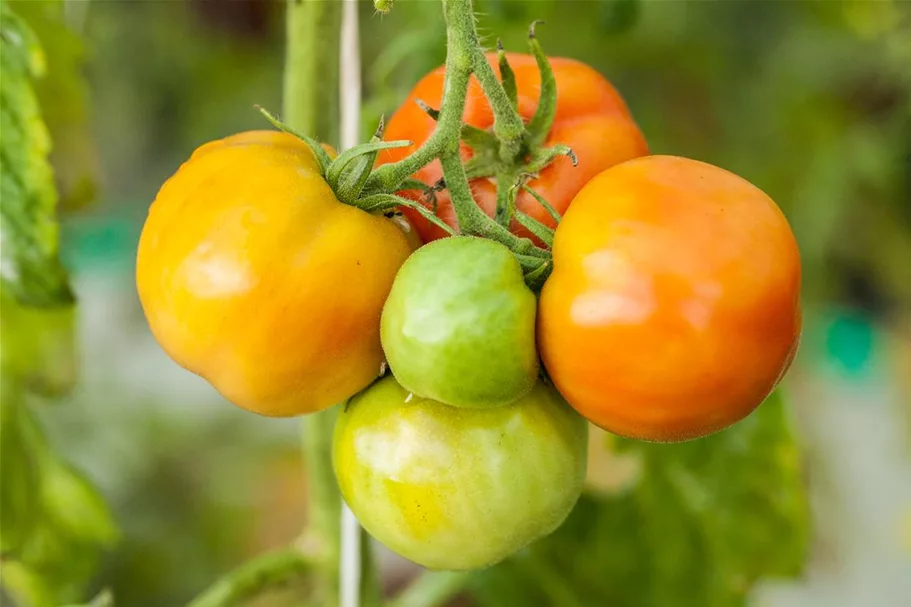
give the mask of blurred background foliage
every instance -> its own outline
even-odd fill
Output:
[[[751,600],[768,605],[897,606],[911,594],[911,302],[911,3],[895,0],[689,2],[636,0],[477,0],[481,30],[491,47],[499,36],[509,50],[523,50],[528,22],[544,18],[539,37],[550,54],[585,60],[607,76],[623,94],[655,152],[693,156],[739,173],[764,189],[783,207],[799,239],[804,262],[806,326],[801,352],[784,390],[744,423],[707,440],[676,446],[638,445],[593,432],[589,489],[563,529],[506,563],[476,576],[461,604],[510,605],[728,606]],[[21,309],[3,300],[3,424],[6,433],[9,402],[46,432],[53,453],[63,454],[97,486],[110,504],[119,534],[90,489],[79,500],[57,488],[56,509],[89,503],[92,536],[83,542],[61,532],[60,515],[43,515],[46,540],[31,552],[40,572],[64,571],[80,588],[53,587],[60,601],[82,599],[110,586],[120,606],[163,607],[182,604],[226,570],[296,536],[306,519],[306,480],[299,454],[297,422],[261,419],[226,405],[203,381],[177,368],[150,338],[131,279],[135,248],[144,215],[159,186],[200,143],[242,130],[267,127],[252,105],[280,109],[285,6],[268,0],[177,0],[166,2],[9,2],[40,38],[51,77],[35,80],[35,91],[55,147],[51,155],[62,211],[62,255],[79,302],[74,346],[72,309],[60,308],[29,324]],[[389,115],[418,78],[444,61],[443,29],[438,2],[399,0],[390,15],[376,15],[370,2],[361,3],[366,138],[382,113]],[[77,387],[51,404],[25,379],[36,355],[43,378],[76,374],[71,349],[79,352]],[[381,563],[388,591],[403,585],[414,569],[384,552]],[[3,434],[3,491],[9,494],[19,473]],[[35,469],[67,472],[72,488],[84,482],[56,459]],[[98,571],[86,565],[108,544]],[[37,339],[49,326],[60,328],[53,338]],[[285,605],[280,595],[256,605]],[[801,572],[797,580],[774,580]]]

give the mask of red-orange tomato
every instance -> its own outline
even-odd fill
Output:
[[[712,165],[677,157],[652,156],[629,161],[602,172],[578,193],[557,230],[553,249],[554,269],[541,294],[538,318],[538,347],[549,375],[568,402],[594,424],[620,435],[654,441],[684,440],[711,434],[747,416],[764,400],[787,370],[797,349],[801,324],[799,296],[801,273],[798,246],[786,219],[770,197],[744,179]]]
[[[540,176],[528,184],[562,214],[579,190],[593,177],[608,167],[648,153],[646,141],[620,95],[608,81],[591,67],[571,59],[551,58],[558,94],[556,116],[545,145],[568,144],[578,156],[579,164],[574,168],[569,158],[561,157],[540,172]],[[389,140],[412,140],[413,146],[384,151],[379,158],[379,164],[397,161],[414,151],[433,131],[436,123],[415,103],[418,98],[433,107],[440,107],[445,71],[441,66],[424,77],[415,87],[387,124],[384,139]],[[517,81],[519,113],[527,121],[534,115],[540,91],[540,78],[535,58],[525,54],[509,54],[508,58]],[[482,129],[489,129],[493,124],[492,111],[476,79],[471,78],[463,118],[466,123]],[[491,179],[475,179],[471,184],[475,200],[492,217],[496,206],[496,183]],[[554,225],[553,220],[529,193],[521,192],[516,203],[519,209],[550,226]],[[413,221],[425,243],[446,236],[444,232],[410,209],[403,211]],[[452,227],[458,226],[447,191],[437,194],[437,215]],[[439,161],[435,161],[414,175],[429,186],[436,183],[443,174]],[[496,54],[488,54],[488,60],[498,73]],[[471,149],[462,145],[463,160],[471,157]],[[419,201],[421,196],[412,191],[403,194]],[[514,223],[513,230],[527,236],[524,229]]]

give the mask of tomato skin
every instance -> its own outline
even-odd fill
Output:
[[[560,157],[540,172],[539,176],[527,184],[540,194],[560,213],[564,212],[575,194],[592,178],[605,169],[626,160],[648,154],[647,144],[621,96],[607,80],[593,68],[572,59],[550,58],[557,84],[557,107],[555,120],[545,144],[549,146],[559,143],[568,144],[578,156],[579,164],[575,168],[567,157]],[[442,66],[426,75],[414,88],[386,125],[384,139],[389,140],[411,140],[413,146],[382,151],[377,164],[395,162],[410,154],[428,138],[436,124],[415,102],[419,99],[436,108],[440,108],[445,70]],[[534,56],[510,53],[508,58],[517,82],[519,112],[526,122],[534,115],[540,91],[540,78]],[[466,123],[482,129],[490,129],[493,124],[492,111],[476,79],[471,77],[463,119]],[[492,178],[472,180],[471,185],[476,202],[488,215],[493,216],[496,208],[496,185]],[[549,226],[554,226],[554,220],[529,193],[522,191],[517,198],[517,208]],[[413,221],[425,242],[445,237],[446,233],[409,208],[402,211]],[[437,193],[437,215],[453,228],[458,226],[447,190]],[[435,184],[442,176],[440,161],[435,161],[413,176],[429,185]],[[526,229],[514,222],[512,229],[517,235],[530,236]],[[497,55],[493,53],[486,55],[495,71],[499,74]],[[471,158],[471,149],[462,145],[462,159]],[[400,194],[421,201],[420,195],[414,191]]]
[[[381,322],[381,339],[388,363],[400,383],[411,392],[452,406],[467,407],[487,407],[508,404],[529,391],[538,379],[538,358],[535,346],[536,297],[525,284],[521,267],[511,252],[500,243],[473,237],[453,237],[434,242],[415,252],[400,269],[384,307]]]
[[[747,416],[764,400],[787,370],[797,348],[801,326],[800,292],[801,270],[797,244],[785,217],[771,199],[746,180],[712,165],[678,157],[650,156],[619,164],[596,177],[578,194],[557,231],[553,248],[554,270],[543,289],[539,303],[538,346],[548,373],[567,401],[593,423],[616,434],[653,441],[687,440],[713,433]]]
[[[554,389],[540,381],[531,392],[513,404],[489,409],[461,409],[411,395],[390,375],[350,401],[341,414],[334,435],[333,462],[341,493],[366,530],[389,548],[430,569],[467,570],[492,565],[531,542],[552,532],[565,519],[580,495],[586,469],[587,423],[566,405]]]
[[[201,146],[162,187],[151,207],[140,239],[137,262],[137,289],[152,332],[167,353],[181,365],[205,378],[227,398],[240,407],[266,416],[289,416],[320,410],[347,399],[378,377],[383,358],[379,337],[379,316],[396,272],[412,250],[403,232],[388,220],[340,203],[321,176],[310,149],[296,138],[280,132],[262,131],[243,133]]]

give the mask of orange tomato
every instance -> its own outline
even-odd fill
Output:
[[[552,58],[551,63],[556,79],[558,96],[555,119],[545,145],[568,144],[578,156],[579,164],[575,168],[568,158],[560,157],[540,172],[539,176],[527,184],[540,194],[559,212],[564,212],[572,199],[585,183],[605,169],[616,164],[648,153],[647,143],[620,95],[608,81],[591,67],[572,59]],[[445,69],[440,67],[427,75],[420,81],[388,122],[384,136],[386,140],[411,140],[412,146],[382,151],[377,164],[395,162],[410,154],[428,138],[436,124],[416,103],[417,98],[438,109],[441,103]],[[509,54],[508,58],[517,82],[519,114],[527,121],[534,115],[540,92],[540,77],[534,57],[526,54]],[[492,110],[476,79],[471,77],[463,119],[465,123],[488,130],[493,124]],[[496,184],[494,178],[474,179],[471,184],[475,199],[485,212],[493,217],[496,206]],[[523,191],[518,195],[517,208],[552,227],[555,222],[531,195]],[[445,236],[445,232],[410,209],[402,209],[415,225],[425,243]],[[437,193],[437,215],[452,227],[458,227],[448,192]],[[429,185],[435,184],[442,176],[440,161],[434,161],[413,176]],[[498,74],[497,55],[490,53],[487,58]],[[422,196],[413,190],[401,194],[420,201]],[[471,157],[471,149],[462,144],[463,160]],[[527,236],[525,229],[515,223],[512,230]]]
[[[390,221],[339,202],[322,176],[310,149],[295,137],[282,132],[254,131],[202,145],[162,187],[150,209],[139,243],[136,280],[141,303],[154,336],[176,362],[205,378],[229,400],[243,408],[266,416],[289,416],[323,409],[350,397],[378,377],[383,359],[379,336],[380,312],[398,269],[413,249],[404,233]]]
[[[541,294],[538,319],[538,344],[545,367],[560,392],[581,414],[600,427],[620,435],[654,441],[684,440],[711,434],[745,417],[763,401],[788,369],[797,348],[801,326],[800,290],[801,272],[798,247],[787,221],[775,203],[758,188],[734,174],[701,162],[669,156],[651,156],[622,163],[600,174],[578,193],[557,230],[553,249],[554,269]]]

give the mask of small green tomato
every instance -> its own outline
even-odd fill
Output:
[[[414,396],[389,375],[350,401],[341,414],[334,435],[333,462],[342,495],[365,529],[386,546],[420,565],[437,570],[468,570],[493,565],[526,545],[552,532],[564,521],[580,495],[586,471],[587,423],[566,404],[553,388],[539,381],[531,392],[508,406],[486,409],[457,408]]]
[[[525,284],[521,267],[510,251],[501,244],[474,237],[452,237],[433,242],[412,254],[398,272],[382,313],[381,340],[389,365],[399,382],[410,392],[457,407],[490,407],[508,404],[529,391],[537,379],[538,359],[535,344],[536,297]]]

